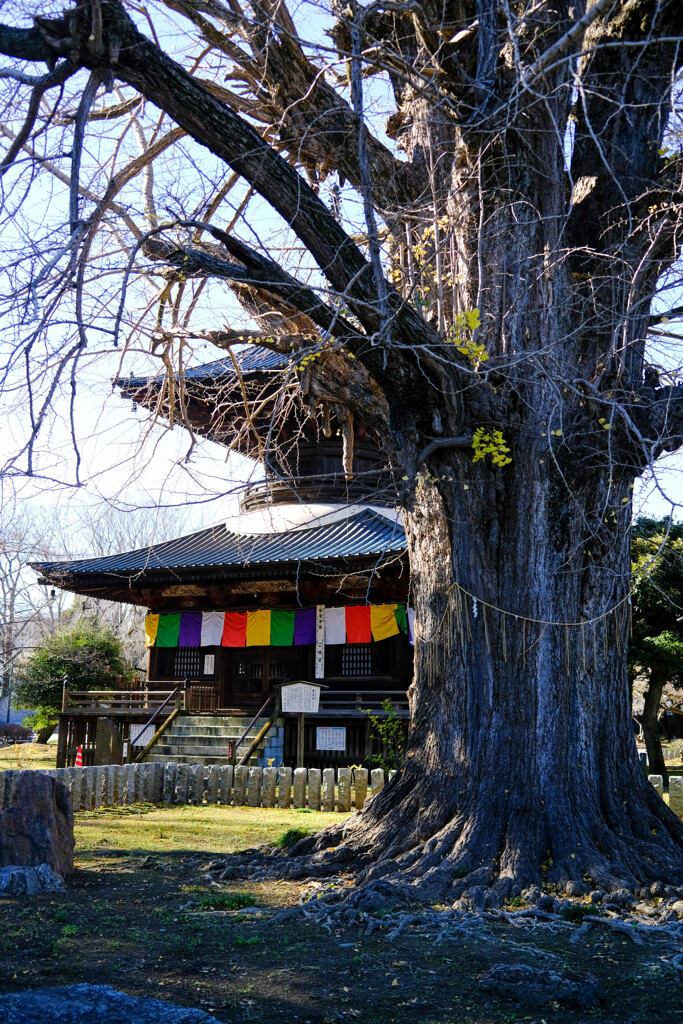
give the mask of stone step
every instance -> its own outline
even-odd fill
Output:
[[[186,746],[181,748],[171,744],[164,744],[158,743],[155,749],[155,752],[166,757],[167,760],[174,761],[180,756],[213,757],[228,757],[227,750],[225,747],[203,746],[199,744]],[[248,749],[248,745],[242,745],[237,751],[237,757],[242,756]]]
[[[219,756],[227,755],[228,745],[223,743],[219,744],[197,742],[181,744],[168,742],[166,743],[159,742],[156,748],[160,751],[182,754],[203,753],[215,754]],[[244,743],[237,748],[239,752],[244,752],[249,748],[250,744]],[[264,744],[259,744],[259,749],[263,748]]]
[[[203,719],[191,721],[184,720],[176,721],[168,727],[168,732],[174,735],[185,735],[190,736],[199,733],[203,735],[230,736],[234,735],[240,737],[250,723],[249,719],[243,723],[235,722],[231,719],[225,719],[221,722],[207,721]],[[262,717],[253,724],[250,731],[256,733],[263,727],[268,720]]]
[[[243,732],[253,720],[244,716],[232,715],[217,718],[207,715],[182,715],[174,721],[171,728],[175,729],[179,726],[191,729],[201,729],[206,727],[217,728],[223,728],[227,726],[234,729],[242,729]],[[269,715],[262,718],[257,718],[254,724],[267,722]]]
[[[252,724],[252,719],[245,716],[191,716],[183,715],[174,721],[146,759],[153,762],[173,762],[185,764],[204,764],[227,765],[231,763],[227,755],[227,746],[229,742],[235,743],[243,737],[245,729],[251,725],[249,734],[243,739],[236,753],[237,760],[244,755],[268,718],[261,718]],[[257,764],[259,755],[263,756],[265,747],[263,742],[250,758],[249,764]]]
[[[200,730],[186,731],[188,730],[175,730],[171,727],[162,735],[187,740],[191,740],[197,737],[208,738],[217,741],[235,739],[239,739],[244,735],[244,731],[231,730],[223,732]],[[249,731],[248,736],[256,736],[260,730],[257,727]]]
[[[234,746],[241,737],[225,737],[203,736],[198,734],[193,736],[174,736],[165,734],[158,743],[174,746],[183,749],[193,746],[209,747],[215,749],[225,748],[230,741]],[[246,737],[239,746],[247,746],[255,739],[255,735]]]
[[[170,757],[166,754],[152,753],[145,759],[149,762],[156,762],[167,763],[171,762],[181,764],[230,765],[231,762],[229,758],[215,755],[211,756],[194,755],[190,754],[174,755]],[[254,755],[248,762],[248,766],[256,766],[258,758]]]

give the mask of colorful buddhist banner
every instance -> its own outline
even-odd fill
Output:
[[[346,640],[346,624],[345,609],[342,607],[333,607],[331,608],[325,608],[325,645],[345,644]]]
[[[286,610],[273,610],[271,613],[270,636],[270,645],[277,646],[292,646],[294,642],[295,612]]]
[[[202,613],[190,612],[181,612],[178,646],[185,647],[196,647],[200,645],[202,626]]]
[[[370,643],[372,636],[371,623],[370,606],[350,606],[346,608],[346,643]]]
[[[150,612],[146,617],[145,622],[145,632],[146,646],[150,647],[155,645],[159,623],[160,614],[154,614]]]
[[[202,612],[202,626],[200,640],[200,646],[220,646],[222,642],[225,616],[225,612]]]
[[[222,646],[235,647],[242,647],[246,646],[247,612],[226,612],[224,618],[225,619],[221,642]]]
[[[147,647],[192,647],[223,646],[230,647],[279,646],[284,647],[314,644],[316,640],[316,608],[277,610],[262,609],[245,612],[193,612],[148,614],[145,620],[145,636]],[[392,604],[325,608],[325,644],[366,643],[387,639],[401,633],[409,633],[410,614],[404,605]]]
[[[180,613],[170,613],[166,614],[160,614],[155,645],[157,647],[174,647],[178,646],[180,627],[180,621],[181,617]]]
[[[271,614],[270,610],[257,610],[247,612],[246,646],[267,646],[270,642],[270,624]]]
[[[380,605],[370,607],[370,614],[372,637],[374,641],[380,641],[396,635],[400,632],[396,617],[396,605]]]
[[[294,637],[294,645],[297,646],[315,643],[316,637],[316,611],[314,607],[309,609],[296,609],[295,614]]]

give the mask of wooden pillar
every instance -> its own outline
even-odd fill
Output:
[[[56,768],[66,768],[68,721],[65,715],[60,715],[58,725],[58,736],[57,751]]]
[[[297,757],[296,768],[304,768],[304,748],[305,726],[305,715],[302,711],[297,714]]]

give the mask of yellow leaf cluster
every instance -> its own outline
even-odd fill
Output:
[[[509,455],[510,450],[506,443],[501,431],[495,430],[488,433],[483,426],[474,430],[472,445],[474,450],[473,463],[483,460],[490,456],[492,464],[503,467],[513,461]]]
[[[486,361],[489,357],[483,344],[476,342],[472,335],[481,325],[479,310],[475,308],[457,315],[455,323],[449,329],[446,336],[446,340],[454,344],[459,352],[467,357],[475,368],[482,362]]]

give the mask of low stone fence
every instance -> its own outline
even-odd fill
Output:
[[[369,795],[374,795],[385,786],[385,772],[381,769],[345,768],[333,769],[303,769],[191,765],[170,763],[142,763],[119,766],[77,767],[45,771],[70,788],[74,812],[102,807],[124,806],[144,802],[169,805],[210,804],[257,807],[302,808],[325,811],[362,809]],[[0,812],[9,805],[20,771],[0,771]]]
[[[679,818],[683,819],[683,776],[678,776],[670,775],[668,787],[669,807]],[[663,779],[661,775],[649,775],[648,778],[650,782],[662,797],[664,792]]]
[[[378,793],[396,772],[379,769],[368,770],[363,768],[305,769],[191,765],[170,763],[145,763],[128,765],[56,769],[44,772],[67,785],[71,793],[74,811],[129,805],[143,802],[172,805],[202,804],[301,809],[305,807],[318,811],[348,811],[362,808],[369,796]],[[22,771],[0,771],[0,812],[9,806],[13,790]],[[669,807],[683,820],[683,776],[669,776]],[[648,780],[663,797],[662,776],[650,775]]]

